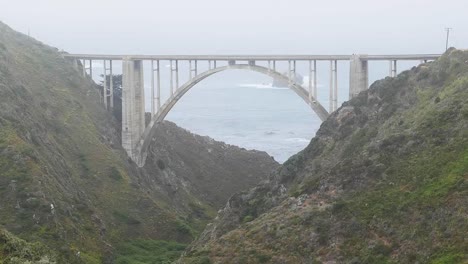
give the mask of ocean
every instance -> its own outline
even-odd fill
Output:
[[[180,126],[197,134],[211,137],[216,140],[248,149],[264,150],[276,160],[281,163],[307,146],[322,122],[304,101],[291,90],[285,87],[272,87],[271,80],[257,80],[257,82],[248,83],[240,81],[234,82],[221,82],[217,81],[201,83],[191,89],[174,107],[166,118]]]

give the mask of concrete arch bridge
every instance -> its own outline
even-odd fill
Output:
[[[77,67],[82,71],[84,76],[93,77],[93,61],[101,61],[104,69],[104,75],[113,75],[112,66],[114,61],[122,61],[123,88],[122,93],[122,145],[131,159],[140,167],[144,166],[150,143],[157,127],[183,95],[198,83],[210,76],[223,71],[236,69],[249,70],[264,74],[284,83],[301,98],[322,121],[326,119],[330,113],[338,109],[338,61],[349,61],[350,65],[349,86],[349,98],[368,88],[368,61],[379,60],[389,61],[389,75],[393,77],[397,75],[397,60],[410,60],[425,61],[437,59],[441,54],[387,55],[265,55],[260,56],[254,55],[114,55],[84,54],[63,54],[64,57],[72,59]],[[330,78],[330,84],[328,88],[329,101],[328,110],[317,100],[317,62],[329,62]],[[144,61],[151,61],[151,122],[146,126],[145,119]],[[161,102],[161,68],[162,62],[169,63],[170,68],[169,73],[169,97],[165,102]],[[305,87],[296,81],[296,66],[298,62],[308,64],[309,85]],[[109,84],[104,77],[103,102],[105,108],[113,108],[113,90],[112,77]],[[188,66],[188,80],[179,86],[179,66],[182,62]],[[280,73],[277,68],[278,63],[287,64],[287,73]],[[200,71],[200,64],[207,66]]]

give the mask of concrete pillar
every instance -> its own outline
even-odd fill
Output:
[[[122,107],[122,147],[126,150],[128,155],[137,163],[139,163],[141,159],[140,154],[136,147],[140,141],[145,129],[144,87],[143,70],[143,62],[140,60],[132,60],[126,57],[123,61],[122,74],[123,72]]]
[[[107,98],[108,100],[107,85],[107,71],[106,60],[103,60],[103,101],[105,109],[108,109],[108,103]]]
[[[330,60],[330,71],[329,75],[330,79],[329,90],[329,113],[332,113],[333,111],[333,106],[334,84],[334,80],[333,65],[333,61]]]
[[[350,78],[349,93],[349,97],[352,98],[359,94],[360,92],[368,89],[368,62],[369,61],[365,60],[366,55],[362,55],[352,54],[350,62]]]
[[[179,87],[179,74],[178,67],[179,63],[178,65],[178,60],[175,60],[175,77],[176,81],[175,88],[177,91]]]
[[[337,64],[337,60],[335,60],[334,63],[334,90],[333,107],[333,111],[337,110],[338,106],[338,79]]]
[[[311,103],[313,99],[312,98],[313,94],[312,81],[313,76],[312,78],[312,61],[309,60],[309,85],[308,89],[309,97],[309,104]]]
[[[113,61],[111,60],[109,61],[110,65],[109,69],[110,73],[109,71],[110,81],[110,106],[112,110],[114,108],[113,91],[114,93],[113,88],[113,74],[112,70],[113,71],[112,67]]]
[[[193,70],[192,69],[192,60],[189,60],[189,80],[191,80],[193,76],[192,75]]]
[[[82,61],[82,72],[83,70],[82,74],[83,72],[83,77],[86,77],[86,61],[84,58]]]
[[[391,68],[391,77],[396,77],[397,75],[397,60],[394,60],[390,62]],[[393,62],[393,66],[392,64]]]
[[[311,61],[310,59],[309,64],[309,103],[313,103],[312,102],[314,99],[311,98],[315,98],[316,101],[317,99],[317,75],[316,60]]]
[[[154,95],[155,89],[155,81],[154,74],[155,70],[154,66],[154,62],[155,61],[151,60],[151,98],[150,102],[151,112],[151,117],[153,117],[155,113],[155,102],[154,104],[155,98],[155,93]]]
[[[90,73],[89,73],[91,80],[93,80],[92,65],[92,60],[89,60],[89,69]]]
[[[296,71],[296,61],[293,61],[293,74],[294,82],[296,82],[296,76],[297,78]]]
[[[315,59],[313,62],[313,95],[316,101],[317,99],[318,101],[317,94],[317,62]]]
[[[174,89],[173,84],[174,86],[173,75],[173,71],[174,73],[173,66],[173,62],[174,61],[170,60],[170,96],[172,97],[174,93]]]
[[[161,86],[160,71],[160,62],[161,61],[157,60],[156,65],[157,69],[156,74],[157,81],[156,90],[156,111],[158,112],[159,110],[161,105],[160,100],[160,90]]]

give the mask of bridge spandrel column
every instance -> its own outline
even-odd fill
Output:
[[[137,148],[137,146],[145,129],[144,87],[143,70],[143,62],[139,60],[124,59],[122,67],[123,78],[122,83],[123,88],[122,91],[122,145],[129,155],[134,161],[138,161],[140,153]]]
[[[349,97],[352,98],[359,94],[360,92],[368,89],[368,62],[369,61],[365,60],[366,55],[360,55],[352,54],[350,61],[350,78],[349,93]]]

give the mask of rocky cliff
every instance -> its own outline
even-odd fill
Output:
[[[28,261],[44,263],[126,263],[138,257],[141,262],[166,262],[177,256],[187,242],[191,241],[232,193],[252,186],[267,176],[278,165],[267,153],[245,150],[190,133],[170,123],[161,125],[151,148],[151,153],[145,168],[137,168],[127,157],[120,145],[119,124],[100,104],[98,91],[93,81],[80,75],[79,71],[55,49],[16,32],[0,22],[0,263],[24,263]]]
[[[468,229],[468,51],[451,49],[438,60],[420,65],[393,78],[387,78],[373,84],[368,91],[345,103],[325,121],[308,147],[287,161],[267,182],[247,191],[234,195],[226,206],[185,254],[179,263],[468,263],[468,243],[466,236]]]

